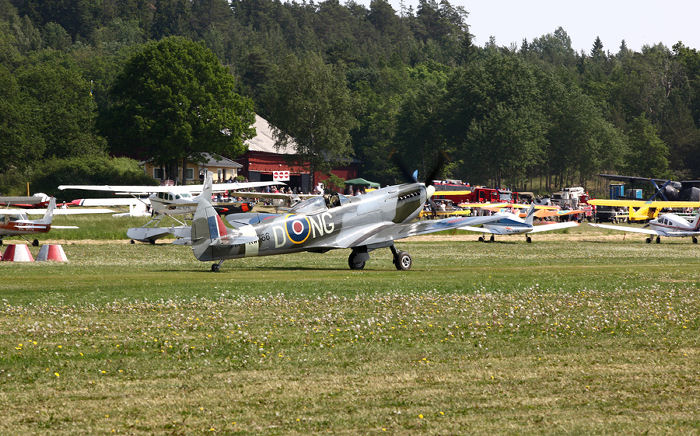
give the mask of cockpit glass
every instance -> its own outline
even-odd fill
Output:
[[[187,199],[191,198],[191,194],[189,193],[182,193],[181,196],[183,199]]]
[[[298,203],[290,209],[290,213],[308,213],[320,210],[324,210],[328,208],[327,207],[324,198],[319,196],[320,197],[313,197],[302,201]]]

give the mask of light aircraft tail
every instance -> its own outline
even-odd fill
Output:
[[[56,201],[55,197],[51,197],[47,210],[45,214],[41,219],[37,221],[37,224],[50,224],[52,223],[53,215],[54,210],[56,206]]]
[[[198,197],[198,200],[205,199],[209,202],[211,202],[212,194],[213,176],[213,172],[207,171],[203,185],[202,191]]]
[[[533,226],[534,218],[536,210],[534,204],[531,204],[530,208],[529,208],[525,219],[525,223],[530,226]]]
[[[700,229],[700,209],[699,207],[694,220],[691,224],[691,227],[692,225],[694,231],[699,231]]]
[[[193,218],[190,235],[193,251],[195,256],[198,260],[203,261],[218,259],[214,254],[215,250],[225,246],[239,245],[258,241],[257,235],[246,235],[236,231],[228,229],[218,214],[209,201],[200,201]]]

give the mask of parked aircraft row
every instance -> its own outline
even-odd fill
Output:
[[[371,251],[381,248],[390,248],[395,268],[408,271],[412,265],[411,255],[395,248],[395,241],[408,237],[453,229],[460,229],[487,234],[494,240],[494,235],[525,234],[527,242],[531,242],[530,234],[578,226],[575,221],[534,226],[533,222],[537,209],[532,204],[523,218],[517,214],[501,211],[488,216],[452,217],[436,220],[414,221],[435,191],[434,186],[416,181],[385,187],[360,196],[349,197],[338,194],[306,198],[282,213],[244,213],[227,215],[228,228],[210,202],[214,186],[211,174],[207,174],[204,184],[198,187],[71,186],[62,186],[58,189],[104,189],[114,192],[125,192],[131,195],[151,193],[149,199],[154,210],[160,216],[184,215],[194,210],[191,226],[179,220],[180,226],[164,227],[143,227],[129,230],[130,237],[151,242],[165,234],[175,234],[180,244],[191,244],[194,255],[199,261],[213,261],[211,271],[218,271],[225,259],[283,254],[305,251],[322,253],[334,249],[352,249],[347,262],[351,269],[363,269]],[[595,226],[609,229],[644,233],[655,236],[658,244],[660,237],[690,236],[696,244],[700,230],[700,210],[692,223],[675,214],[665,214],[650,222],[648,228],[602,225]],[[1,213],[0,238],[5,235],[45,232],[50,229],[56,203],[52,198],[43,218],[31,221],[15,211]],[[253,182],[244,187],[265,186],[273,182]],[[231,184],[218,184],[217,189],[231,188]]]

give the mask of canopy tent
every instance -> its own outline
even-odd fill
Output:
[[[350,185],[367,186],[373,188],[380,188],[380,184],[375,182],[372,182],[362,178],[357,178],[353,179],[347,180],[344,182],[346,185]]]

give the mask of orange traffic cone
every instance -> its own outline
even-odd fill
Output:
[[[36,260],[39,261],[47,261],[66,262],[68,261],[64,251],[61,245],[55,244],[48,244],[41,247]]]
[[[6,249],[2,257],[2,261],[27,262],[33,262],[34,259],[26,244],[9,244]]]

